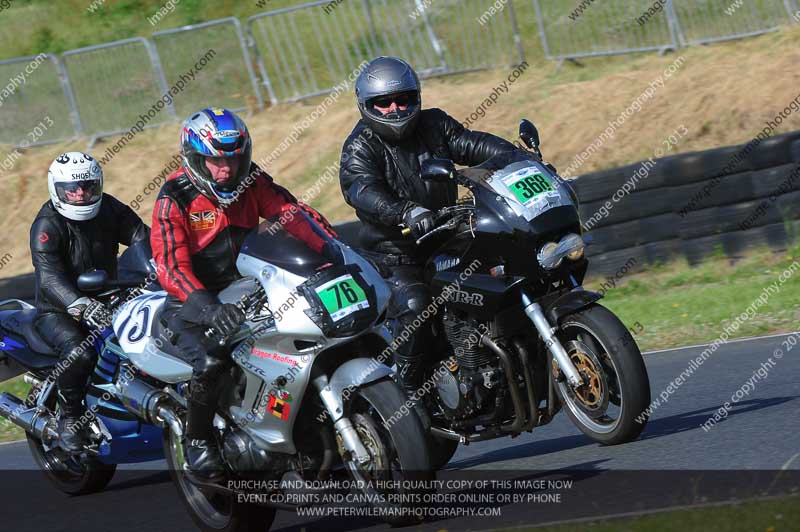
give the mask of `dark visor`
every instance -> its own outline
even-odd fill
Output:
[[[70,182],[60,182],[55,184],[56,193],[60,201],[73,205],[85,205],[93,203],[99,200],[102,193],[102,186],[100,180],[79,180]],[[82,200],[69,199],[67,194],[75,194],[82,190],[83,194]]]

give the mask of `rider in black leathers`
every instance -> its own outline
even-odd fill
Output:
[[[362,118],[344,143],[341,160],[340,183],[345,200],[353,207],[363,224],[360,235],[362,245],[377,262],[391,269],[393,288],[392,314],[398,318],[399,329],[410,326],[417,314],[430,303],[430,293],[422,278],[422,268],[427,258],[424,249],[417,248],[415,240],[433,228],[433,211],[455,203],[457,199],[457,184],[423,181],[420,176],[420,163],[429,158],[447,158],[460,165],[474,166],[500,153],[516,150],[514,145],[496,136],[467,129],[440,109],[422,109],[418,76],[404,60],[388,57],[379,57],[368,64],[356,80],[356,94]],[[423,327],[399,348],[395,355],[400,383],[409,395],[421,385],[421,362],[427,327]],[[402,225],[411,228],[412,235],[402,235]]]
[[[102,303],[84,296],[77,288],[76,282],[79,275],[93,269],[105,270],[111,279],[116,276],[119,244],[128,245],[149,239],[149,229],[130,208],[110,195],[102,193],[102,171],[98,163],[89,155],[79,152],[61,154],[52,164],[47,175],[51,199],[42,206],[31,227],[30,244],[33,265],[35,269],[37,318],[35,325],[38,333],[54,348],[61,361],[56,378],[60,416],[58,429],[60,446],[68,452],[80,452],[86,442],[87,427],[79,420],[85,414],[84,398],[88,378],[96,361],[96,353],[91,341],[87,341],[89,333],[81,320],[101,327],[109,321],[108,311]]]

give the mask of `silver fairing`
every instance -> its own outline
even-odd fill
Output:
[[[169,337],[160,337],[156,331],[157,321],[160,317],[167,295],[166,291],[146,292],[123,305],[115,315],[113,321],[113,328],[120,346],[130,361],[138,368],[164,382],[172,384],[187,381],[192,377],[192,367],[188,363],[162,350],[164,343],[169,341]]]
[[[317,356],[324,356],[325,350],[350,341],[363,334],[376,333],[386,338],[384,325],[377,321],[351,337],[328,338],[304,311],[310,308],[310,303],[296,290],[307,278],[245,253],[240,253],[236,265],[243,278],[233,283],[217,295],[223,303],[238,303],[242,295],[251,293],[260,282],[269,298],[269,306],[274,319],[249,321],[228,344],[234,346],[231,357],[244,372],[246,383],[243,402],[229,406],[229,412],[238,425],[267,450],[292,454],[297,451],[292,437],[292,428],[309,385],[311,368]],[[114,318],[113,327],[121,346],[132,364],[148,374],[166,383],[176,383],[191,379],[192,367],[181,359],[162,350],[164,339],[157,338],[157,325],[167,294],[160,291],[144,293],[122,306]],[[365,282],[375,289],[377,317],[382,315],[388,305],[391,290],[373,266],[347,246],[337,241],[331,241],[341,252],[343,263],[358,265]]]
[[[234,361],[243,369],[246,379],[245,395],[241,406],[230,406],[230,413],[240,427],[268,450],[294,454],[296,450],[292,436],[292,428],[310,383],[311,369],[317,356],[324,356],[325,350],[351,341],[358,336],[369,333],[383,334],[383,323],[376,323],[353,336],[342,338],[328,338],[304,311],[310,308],[309,302],[295,290],[308,279],[292,273],[263,260],[241,253],[236,265],[244,279],[231,285],[218,295],[223,302],[233,302],[252,289],[254,279],[261,283],[269,297],[269,305],[275,317],[274,322],[247,322],[248,327],[254,332],[252,342],[242,342],[233,352]],[[366,282],[375,288],[379,316],[387,308],[391,290],[377,271],[349,247],[337,242],[347,264],[357,264]]]

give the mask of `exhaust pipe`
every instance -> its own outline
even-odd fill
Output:
[[[118,397],[129,411],[145,421],[163,428],[169,428],[180,438],[183,434],[183,428],[180,419],[174,411],[172,398],[166,393],[137,379],[117,381]],[[42,440],[48,442],[58,438],[57,423],[55,416],[46,410],[35,407],[30,407],[17,397],[8,393],[2,393],[0,397],[0,415],[29,433]],[[41,382],[37,381],[29,384],[36,384]]]
[[[53,415],[36,407],[29,407],[21,400],[12,394],[4,393],[0,395],[0,416],[7,419],[27,432],[44,441],[49,441],[57,438],[56,421]]]
[[[182,423],[174,410],[174,399],[167,393],[136,378],[125,379],[121,378],[114,384],[122,403],[129,411],[147,422],[162,428],[170,428],[177,436],[182,437],[183,433]],[[131,375],[129,367],[124,374]]]

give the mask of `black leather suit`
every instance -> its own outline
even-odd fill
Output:
[[[61,359],[70,361],[56,378],[59,392],[66,400],[69,412],[64,414],[78,418],[82,413],[82,402],[87,380],[97,357],[94,349],[87,341],[88,349],[80,346],[89,333],[81,324],[66,313],[66,307],[84,295],[77,289],[76,280],[80,274],[93,269],[106,270],[112,279],[116,276],[119,244],[130,245],[135,242],[149,239],[149,229],[132,209],[108,194],[103,194],[100,210],[93,219],[79,222],[68,219],[59,214],[49,201],[42,206],[32,225],[30,233],[30,245],[33,265],[35,269],[37,318],[36,327],[40,335],[50,343]]]
[[[452,159],[458,165],[475,166],[498,154],[516,149],[513,144],[490,134],[468,130],[440,109],[422,110],[416,130],[400,143],[392,144],[373,133],[366,123],[360,121],[343,145],[340,173],[340,183],[346,202],[354,208],[363,225],[360,236],[362,246],[373,253],[372,258],[391,269],[393,290],[392,315],[397,318],[397,333],[412,322],[417,314],[430,303],[430,293],[423,281],[422,270],[425,260],[424,251],[418,250],[412,237],[401,235],[401,225],[405,212],[418,205],[433,211],[455,203],[457,196],[457,185],[453,182],[441,183],[422,180],[419,175],[421,162],[431,157]],[[421,378],[419,361],[423,354],[421,346],[425,344],[424,326],[421,331],[415,331],[411,339],[400,347],[396,357],[401,382],[407,390],[417,387]]]

